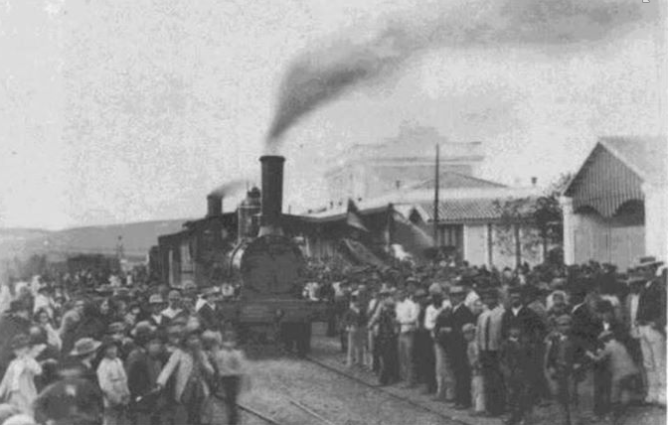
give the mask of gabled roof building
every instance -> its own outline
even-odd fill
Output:
[[[668,143],[665,137],[604,137],[599,139],[590,153],[565,190],[561,201],[564,213],[564,253],[566,264],[581,263],[592,260],[617,265],[622,268],[628,267],[641,256],[655,256],[666,261],[668,252]]]

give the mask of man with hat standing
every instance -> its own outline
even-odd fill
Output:
[[[467,349],[468,345],[463,334],[463,326],[467,324],[473,324],[476,318],[464,302],[467,294],[465,288],[461,286],[453,286],[450,290],[450,298],[453,306],[450,321],[451,328],[449,340],[451,346],[449,348],[450,356],[455,377],[455,409],[460,410],[468,409],[471,405],[471,371],[468,359]]]
[[[663,263],[658,261],[653,257],[646,257],[641,260],[637,270],[645,279],[645,284],[640,293],[638,303],[636,318],[639,333],[644,366],[648,380],[648,389],[645,402],[666,406],[666,395],[665,390],[666,382],[666,269],[659,268]]]
[[[643,401],[647,395],[647,376],[644,369],[642,352],[640,338],[640,332],[637,320],[637,317],[640,294],[646,282],[642,276],[631,274],[626,281],[629,287],[629,293],[624,301],[623,314],[623,319],[625,331],[628,337],[626,340],[629,352],[634,362],[638,365],[640,370],[639,379],[636,379],[636,396]]]
[[[396,319],[400,326],[399,341],[399,361],[401,376],[408,387],[413,387],[416,383],[416,375],[414,367],[414,339],[418,324],[419,312],[419,306],[408,295],[406,290],[399,291],[399,299],[396,305]]]
[[[435,358],[433,342],[431,335],[431,330],[425,326],[427,308],[433,305],[425,289],[419,288],[415,293],[414,298],[420,309],[418,317],[418,326],[415,333],[414,350],[414,355],[415,367],[419,384],[424,385],[423,394],[430,394],[436,392]]]
[[[168,307],[162,311],[162,315],[166,317],[170,321],[183,312],[182,305],[182,300],[181,295],[178,290],[171,290],[168,295]]]
[[[546,329],[545,325],[540,318],[537,313],[527,307],[526,290],[521,287],[513,287],[509,289],[510,303],[510,308],[503,313],[501,329],[504,340],[508,339],[511,328],[518,328],[521,336],[520,344],[525,350],[527,357],[527,363],[520,365],[525,368],[525,376],[530,377],[529,381],[530,391],[526,394],[531,394],[534,398],[538,396],[538,387],[537,377],[542,373],[540,351],[539,347],[542,345],[546,333]],[[528,400],[524,407],[530,410],[535,400]]]
[[[476,338],[480,351],[480,360],[484,385],[486,411],[489,416],[496,417],[503,413],[505,406],[505,397],[503,379],[501,372],[499,360],[499,351],[503,340],[502,333],[502,322],[505,311],[503,305],[499,304],[499,294],[495,288],[489,288],[482,293],[482,301],[488,308],[478,316]]]
[[[167,327],[169,319],[162,314],[166,304],[160,294],[154,294],[149,297],[149,307],[151,311],[148,321],[151,325],[159,329],[163,329]]]
[[[65,361],[61,368],[60,375],[66,377],[75,377],[85,379],[98,386],[98,381],[96,372],[93,366],[93,362],[102,343],[86,336],[76,341],[74,348],[70,353],[70,358]]]
[[[211,287],[204,290],[203,294],[203,302],[196,311],[205,330],[217,330],[219,326],[219,321],[217,316],[217,312],[215,300],[219,293],[218,288],[216,287]]]

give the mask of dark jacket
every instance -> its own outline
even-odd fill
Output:
[[[29,332],[31,325],[30,321],[14,314],[9,313],[2,316],[0,320],[0,374],[4,375],[4,373],[10,362],[14,356],[13,351],[10,346],[11,342],[15,335],[22,334],[29,335]]]
[[[574,310],[572,314],[572,336],[576,345],[579,347],[578,350],[579,355],[583,355],[586,350],[593,351],[597,345],[598,337],[603,330],[603,325],[599,318],[594,315],[587,304],[585,304]]]
[[[157,379],[164,363],[160,359],[151,358],[143,348],[137,348],[129,354],[126,364],[126,370],[128,378],[128,385],[131,395],[135,407],[140,409],[144,408],[149,409],[153,403],[137,403],[138,398],[149,395],[155,388]],[[157,400],[157,392],[151,401]]]
[[[462,304],[458,307],[454,308],[450,317],[450,323],[452,330],[450,334],[450,346],[445,348],[451,351],[450,352],[462,355],[466,358],[466,365],[468,362],[466,353],[467,351],[467,342],[463,335],[462,329],[465,324],[471,324],[475,322],[475,316],[466,305]]]
[[[646,324],[649,322],[655,322],[659,330],[663,331],[666,324],[666,289],[663,283],[658,279],[654,279],[648,287],[644,287],[640,293],[636,319],[639,324]]]
[[[502,316],[501,332],[504,339],[508,338],[511,327],[519,327],[523,341],[534,346],[543,342],[546,334],[546,327],[544,322],[536,312],[524,305],[519,311],[516,317],[511,309],[507,309]]]
[[[500,367],[505,379],[507,383],[514,384],[521,384],[526,382],[529,362],[529,355],[524,344],[519,341],[515,341],[507,339],[502,342],[500,349]]]
[[[199,309],[198,314],[202,325],[204,329],[213,330],[218,329],[219,325],[218,315],[218,311],[213,309],[207,302]]]

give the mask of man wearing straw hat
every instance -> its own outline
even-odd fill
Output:
[[[643,276],[646,282],[639,295],[636,317],[643,356],[643,361],[648,380],[648,389],[645,401],[652,404],[666,405],[666,396],[665,392],[666,382],[665,376],[666,358],[666,270],[659,267],[664,264],[653,257],[646,257],[641,259],[637,268],[638,273]]]

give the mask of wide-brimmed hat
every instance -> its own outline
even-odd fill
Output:
[[[437,282],[434,283],[433,283],[429,286],[428,290],[431,295],[442,295],[443,291],[443,288],[441,284]]]
[[[13,337],[10,344],[12,350],[15,350],[25,348],[29,346],[30,344],[30,339],[28,335],[24,334],[18,334]]]
[[[556,319],[557,326],[558,325],[565,325],[570,324],[572,323],[572,319],[570,315],[565,314],[560,316]]]
[[[75,356],[81,356],[93,353],[97,351],[101,345],[101,342],[95,340],[92,338],[86,337],[80,339],[75,342],[74,349],[70,353],[70,355]]]
[[[638,259],[638,261],[634,264],[633,268],[636,269],[641,269],[654,266],[659,266],[663,264],[664,264],[664,262],[659,260],[657,260],[657,258],[653,256],[645,256],[647,257],[642,257]]]
[[[393,294],[393,292],[391,288],[383,288],[379,291],[379,295],[384,296],[388,296]]]
[[[428,294],[426,290],[422,288],[420,288],[415,291],[414,296],[416,298],[424,298],[428,296]]]
[[[466,290],[463,286],[457,285],[455,286],[451,286],[449,290],[449,294],[452,296],[453,295],[464,295],[466,294]]]
[[[563,289],[567,283],[567,279],[558,277],[553,279],[552,280],[549,285],[551,289],[555,290],[556,289]]]
[[[20,311],[30,311],[30,308],[27,303],[22,300],[15,300],[10,302],[10,312],[14,313]]]
[[[464,333],[471,332],[471,331],[475,332],[476,328],[476,326],[475,325],[471,323],[467,323],[462,326],[462,333]]]
[[[106,331],[110,334],[113,333],[124,332],[126,327],[124,322],[113,322],[108,326],[108,330]]]
[[[635,274],[630,274],[625,281],[628,285],[637,284],[643,284],[647,282],[648,280],[647,276],[642,275],[634,273]]]
[[[220,293],[220,288],[213,286],[214,287],[205,288],[202,292],[203,295],[210,296],[216,295]]]
[[[160,294],[154,294],[150,296],[148,301],[150,305],[162,304],[166,303]]]

